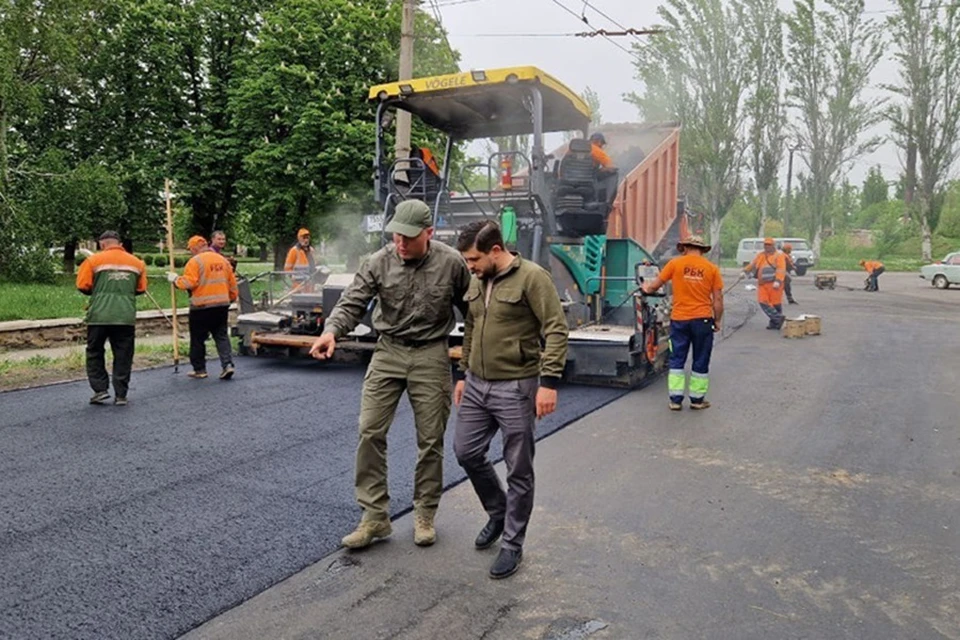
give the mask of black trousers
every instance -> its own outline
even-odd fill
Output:
[[[194,371],[202,372],[206,370],[206,360],[205,341],[209,335],[213,337],[222,367],[232,364],[231,347],[228,335],[228,316],[229,308],[225,306],[206,308],[191,308],[189,315],[190,349],[190,361]]]
[[[869,286],[868,291],[879,291],[879,284],[878,280],[880,275],[885,272],[885,267],[879,267],[872,272],[868,277],[870,283]]]
[[[105,363],[105,343],[109,339],[114,359],[113,366],[113,384],[116,397],[127,397],[135,347],[135,325],[88,325],[86,355],[86,371],[91,388],[96,392],[107,392],[111,386]]]

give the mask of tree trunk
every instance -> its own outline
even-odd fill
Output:
[[[267,262],[269,258],[268,249],[268,244],[262,241],[259,245],[259,262]]]
[[[920,210],[921,235],[922,240],[921,244],[922,258],[925,262],[932,262],[932,232],[929,223],[929,217],[930,203],[929,199],[921,195]]]
[[[822,237],[822,221],[817,224],[814,236],[813,243],[813,251],[814,255],[819,256],[821,255]]]
[[[712,247],[710,254],[712,259],[719,264],[721,257],[720,235],[723,221],[723,218],[716,218],[715,213],[710,222],[710,240]]]
[[[761,189],[758,194],[760,203],[761,215],[758,236],[765,236],[765,226],[768,216],[768,203],[769,189]]]
[[[9,189],[9,162],[7,144],[7,134],[8,128],[6,104],[0,99],[0,196],[6,197]]]
[[[283,269],[286,257],[285,246],[278,244],[274,245],[274,269],[277,271],[282,271]]]
[[[63,268],[64,273],[69,274],[74,273],[76,252],[78,241],[76,238],[72,238],[65,243],[64,251]]]

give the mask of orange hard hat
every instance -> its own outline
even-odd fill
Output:
[[[792,252],[792,245],[789,243],[784,243],[782,248],[784,252],[788,253]]]
[[[774,245],[775,243],[774,239],[771,237],[767,237],[765,238],[764,239],[764,245]]]
[[[198,235],[194,235],[188,240],[187,247],[191,250],[205,246],[208,244],[205,238]]]
[[[310,232],[309,230],[305,228],[301,228],[298,232],[297,237],[300,238],[307,236],[310,236]]]

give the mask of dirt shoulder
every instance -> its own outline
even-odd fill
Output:
[[[0,392],[85,379],[85,347],[80,345],[75,346],[0,352]],[[172,345],[168,336],[156,337],[138,338],[133,367],[134,371],[170,365],[174,362]],[[185,361],[188,347],[186,343],[181,342],[180,349],[181,364]],[[107,366],[112,368],[112,358],[107,348]]]

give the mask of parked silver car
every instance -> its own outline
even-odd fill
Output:
[[[942,261],[932,264],[923,266],[920,270],[920,276],[922,279],[929,280],[933,286],[939,289],[947,289],[951,284],[960,285],[960,251],[948,254]]]

